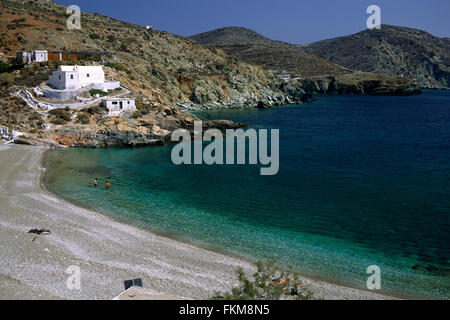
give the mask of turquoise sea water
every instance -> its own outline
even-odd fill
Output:
[[[263,110],[232,110],[200,112],[200,118],[229,119],[246,123],[256,128],[280,128],[280,170],[277,176],[259,176],[259,166],[176,166],[171,163],[170,154],[173,146],[132,149],[71,149],[50,152],[47,157],[46,185],[53,192],[93,208],[115,218],[153,230],[166,232],[188,241],[254,258],[274,258],[283,263],[292,265],[305,274],[365,289],[367,277],[366,270],[369,265],[380,265],[383,293],[449,299],[450,292],[450,91],[426,91],[424,95],[411,97],[320,96],[316,103]],[[106,191],[103,186],[106,179],[112,182],[112,190]],[[100,178],[100,188],[91,187],[94,177]]]

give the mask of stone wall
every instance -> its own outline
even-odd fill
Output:
[[[59,101],[64,101],[73,99],[77,96],[85,92],[87,92],[95,88],[94,84],[80,89],[72,90],[57,90],[49,88],[41,88],[42,91],[47,98]]]
[[[93,88],[99,90],[113,90],[120,87],[120,81],[106,81],[103,83],[97,83],[93,85]]]

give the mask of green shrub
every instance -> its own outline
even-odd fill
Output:
[[[89,115],[85,113],[80,113],[78,116],[78,123],[85,124],[90,124],[91,120]]]
[[[105,113],[105,112],[101,107],[97,106],[94,106],[89,108],[88,107],[87,112],[92,115],[101,114]]]
[[[126,44],[121,44],[120,49],[121,51],[128,52],[128,48]]]
[[[29,120],[32,121],[41,121],[42,119],[41,115],[37,112],[34,112],[30,115]]]
[[[55,119],[53,120],[60,119],[67,123],[71,121],[71,116],[70,112],[65,109],[54,109],[49,112],[49,116],[50,115]],[[52,123],[54,123],[53,121]]]
[[[225,293],[216,292],[215,296],[211,299],[218,300],[279,300],[283,297],[290,296],[295,296],[299,299],[304,300],[308,300],[313,298],[312,293],[303,289],[303,285],[299,277],[298,273],[291,268],[285,270],[277,266],[273,260],[265,263],[261,262],[256,263],[257,272],[253,275],[252,279],[247,278],[242,268],[237,269],[237,274],[240,286],[232,288],[231,292]]]
[[[16,19],[12,20],[12,23],[16,23],[17,24],[22,23],[26,21],[26,18],[19,18],[21,19]]]
[[[100,35],[96,34],[90,34],[90,38],[96,40],[96,39],[100,39],[101,38]]]
[[[60,118],[54,118],[56,119],[52,119],[51,122],[52,124],[57,125],[64,125],[68,123],[64,120]]]
[[[109,62],[105,64],[105,66],[110,67],[116,70],[117,71],[123,71],[129,74],[132,72],[123,65],[118,63]]]
[[[6,73],[1,73],[0,76],[0,85],[4,86],[8,86],[14,84],[14,76],[12,74]]]
[[[93,96],[97,94],[101,96],[105,96],[109,94],[108,93],[101,90],[95,89],[93,89],[89,91],[92,97]]]
[[[137,99],[136,102],[136,109],[137,109],[133,114],[133,118],[137,119],[137,118],[141,117],[150,113],[152,107],[148,104],[143,104],[141,100]]]

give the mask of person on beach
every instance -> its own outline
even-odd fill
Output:
[[[106,189],[110,189],[111,185],[110,182],[107,181],[105,185]]]
[[[94,186],[97,187],[98,185],[98,180],[96,177],[94,180]]]

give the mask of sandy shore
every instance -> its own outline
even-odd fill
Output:
[[[124,291],[123,280],[142,278],[145,287],[175,296],[196,299],[207,299],[216,291],[227,291],[236,283],[235,270],[240,266],[251,273],[252,267],[247,261],[213,252],[150,233],[145,230],[117,222],[98,213],[78,207],[59,198],[43,189],[39,183],[43,172],[41,161],[44,148],[10,145],[0,144],[0,299],[112,299]],[[309,279],[304,279],[309,288],[319,297],[326,299],[389,299],[386,296]],[[78,266],[81,271],[81,290],[68,290],[66,283],[69,276],[66,272],[69,266]],[[37,236],[26,233],[33,228],[45,228],[51,230],[52,234]]]

